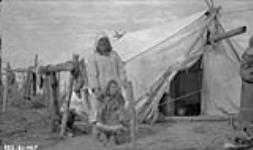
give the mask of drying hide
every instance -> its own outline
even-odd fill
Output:
[[[24,98],[30,100],[31,98],[31,96],[36,96],[37,86],[37,80],[36,73],[28,71],[26,75],[26,80],[24,84],[25,94],[24,93]]]

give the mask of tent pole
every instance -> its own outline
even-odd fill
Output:
[[[133,94],[133,87],[132,82],[128,82],[127,89],[127,94],[128,100],[130,104],[131,116],[131,144],[132,142],[131,146],[132,150],[136,150],[136,112],[134,102],[135,102]]]
[[[203,27],[203,31],[201,31],[197,38],[191,46],[189,50],[186,55],[187,55],[187,57],[194,48],[196,44],[197,46],[198,41],[202,38],[202,36],[206,30],[206,26],[204,29]]]
[[[231,41],[228,39],[226,39],[228,43],[232,48],[233,51],[235,55],[237,60],[240,61],[241,61],[239,54],[235,51],[235,48]],[[205,0],[205,1],[207,5],[210,10],[214,9],[214,1],[212,0]],[[221,23],[217,17],[215,17],[215,24],[221,27],[223,33],[225,33],[225,30]]]
[[[209,0],[210,3],[212,8],[214,8],[214,1],[213,0]]]
[[[212,39],[210,39],[214,42],[219,42],[220,40],[227,39],[232,37],[246,32],[247,30],[246,26],[241,26],[243,27],[239,27],[235,29],[233,29],[229,31],[225,32],[221,34],[219,34]]]
[[[234,46],[230,40],[231,39],[225,39],[231,47],[233,52],[235,55],[236,59],[240,62],[241,62],[240,56],[239,55],[236,51]],[[216,24],[220,27],[223,33],[225,33],[225,30],[218,18],[215,19]]]
[[[208,0],[205,0],[206,4],[210,10],[211,8],[212,10],[212,6]]]

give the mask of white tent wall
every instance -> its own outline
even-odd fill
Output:
[[[121,57],[127,62],[126,67],[129,80],[133,81],[134,89],[134,95],[138,102],[136,107],[139,118],[146,120],[154,120],[157,118],[158,104],[164,93],[167,92],[171,81],[178,70],[190,67],[199,57],[203,52],[203,47],[205,44],[206,40],[204,35],[208,26],[213,19],[210,17],[206,17],[204,11],[172,23],[148,30],[144,30],[143,32],[139,31],[135,37],[133,32],[129,37],[127,35],[117,43],[115,47],[118,51]],[[172,71],[169,77],[164,76],[169,67]],[[151,102],[156,106],[150,107]],[[143,114],[146,118],[142,118]]]
[[[137,100],[146,93],[149,92],[150,88],[161,76],[168,68],[174,64],[179,63],[186,57],[187,53],[194,42],[199,36],[202,31],[201,29],[207,20],[204,16],[204,11],[193,15],[187,18],[176,21],[171,24],[165,25],[161,27],[153,28],[150,30],[145,30],[142,32],[137,32],[137,36],[133,33],[129,35],[125,35],[114,47],[122,58],[127,61],[126,66],[127,71],[129,80],[133,81],[134,87],[134,95]]]
[[[215,45],[205,47],[207,48],[206,52],[203,57],[204,69],[203,81],[202,104],[202,113],[206,115],[225,115],[234,114],[238,113],[240,104],[241,84],[240,73],[239,75],[240,69],[240,63],[236,56],[235,51],[239,56],[242,49],[235,44],[230,41],[234,45],[230,45],[229,39],[220,42]],[[220,32],[222,32],[220,28]]]
[[[204,69],[203,82],[202,97],[202,114],[209,115],[221,115],[237,113],[239,108],[241,88],[241,82],[239,74],[239,62],[236,58],[231,46],[227,39],[213,46],[206,46],[206,35],[207,27],[210,27],[212,21],[214,23],[214,18],[205,16],[203,11],[191,16],[169,24],[156,27],[150,29],[127,34],[118,42],[113,46],[116,49],[125,62],[129,80],[133,81],[134,89],[134,95],[137,101],[138,99],[137,108],[138,113],[145,114],[151,113],[147,119],[151,119],[157,111],[159,103],[158,101],[169,88],[171,82],[178,71],[191,67],[199,58],[203,53],[203,61]],[[172,71],[169,77],[163,77],[169,67]],[[235,50],[240,53],[242,50],[234,44]],[[156,104],[155,108],[150,108],[150,103]],[[220,29],[218,32],[223,33]]]

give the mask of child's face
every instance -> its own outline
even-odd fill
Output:
[[[118,90],[118,86],[114,83],[113,82],[110,86],[109,93],[110,91],[110,95],[115,95],[116,94]]]

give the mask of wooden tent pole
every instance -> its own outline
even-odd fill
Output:
[[[239,54],[237,53],[235,49],[233,44],[232,43],[228,38],[228,37],[223,38],[225,37],[222,38],[226,40],[227,40],[228,44],[231,46],[237,60],[240,61],[241,61]],[[213,7],[215,7],[214,2],[213,0],[205,0],[206,3],[209,9],[210,10],[216,9]],[[238,34],[240,34],[246,32],[246,28],[244,27],[243,27],[240,29],[232,31],[233,32],[235,33],[232,33],[232,36],[234,36]],[[224,35],[226,33],[224,28],[221,23],[219,19],[216,17],[215,19],[216,25],[221,26],[219,27],[223,30],[222,31]],[[235,32],[234,31],[237,31],[237,33]]]
[[[206,3],[209,9],[212,9],[213,8],[209,1],[210,0],[205,0]]]
[[[212,0],[205,0],[206,4],[210,10],[213,9],[215,9],[214,1]]]
[[[227,38],[225,39],[231,47],[232,50],[235,55],[236,59],[240,62],[241,62],[241,59],[238,53],[237,51],[236,53],[236,50],[233,44],[230,40],[230,39]],[[224,28],[219,20],[219,19],[216,18],[216,22],[217,24],[221,29],[224,34],[226,32]]]
[[[215,7],[214,2],[213,0],[209,0],[210,3],[212,8],[214,8]]]
[[[245,26],[241,26],[243,27],[239,27],[226,32],[224,31],[226,30],[221,29],[223,30],[222,32],[224,33],[220,34],[219,34],[212,39],[210,39],[214,42],[219,42],[221,40],[227,39],[232,37],[246,32],[247,31],[247,27]]]
[[[128,86],[127,90],[128,90],[127,94],[128,100],[130,104],[131,116],[131,142],[132,150],[136,150],[136,123],[137,125],[136,121],[136,117],[135,102],[133,94],[133,87],[132,82],[128,82]]]

